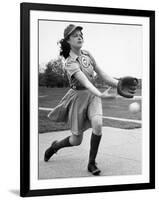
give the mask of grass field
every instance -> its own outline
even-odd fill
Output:
[[[135,102],[139,102],[141,105],[141,100],[129,100],[125,98],[118,98],[114,99],[106,99],[102,101],[103,103],[103,114],[104,116],[121,118],[130,119],[141,120],[141,112],[139,112],[135,114],[130,113],[128,109],[129,104],[135,101]],[[39,100],[38,102],[40,107],[52,108],[56,106],[61,99],[66,93],[69,89],[70,88],[51,88],[39,87]],[[39,129],[39,133],[49,132],[52,131],[65,130],[69,129],[69,125],[68,124],[60,123],[55,123],[51,121],[47,118],[47,115],[49,111],[45,111],[39,110],[39,123],[38,121]],[[103,126],[107,126],[126,129],[139,128],[141,127],[141,124],[133,122],[130,122],[107,119],[103,119]],[[141,90],[137,90],[136,96],[140,96],[141,94]],[[99,89],[102,91],[105,89]]]

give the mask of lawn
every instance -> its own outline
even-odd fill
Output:
[[[115,99],[106,99],[102,101],[103,103],[103,114],[104,116],[121,118],[130,119],[141,120],[141,112],[139,112],[135,114],[130,113],[128,109],[129,104],[135,101],[140,103],[141,105],[141,100],[129,100],[125,98],[117,98]],[[38,103],[40,108],[41,107],[52,108],[56,106],[57,104],[66,93],[67,92],[69,88],[53,88],[39,87],[39,99]],[[69,125],[68,124],[60,123],[55,123],[51,121],[47,118],[47,115],[49,111],[45,111],[39,110],[39,123],[38,121],[39,129],[39,133],[41,133],[53,131],[65,130],[69,129]],[[106,126],[120,128],[126,129],[139,128],[141,127],[141,124],[132,122],[121,121],[109,119],[103,119],[103,126]],[[140,96],[142,91],[138,90],[136,94],[136,95]],[[102,91],[105,89],[99,89]]]

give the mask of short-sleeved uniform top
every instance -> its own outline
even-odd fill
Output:
[[[94,70],[96,66],[96,63],[94,59],[90,54],[88,51],[82,50],[80,56],[78,56],[71,51],[70,52],[69,56],[66,60],[65,67],[68,77],[71,89],[70,89],[55,108],[49,113],[48,117],[52,120],[58,122],[64,122],[69,123],[70,128],[72,133],[73,134],[77,135],[82,133],[86,130],[91,127],[91,118],[97,115],[103,116],[102,115],[102,107],[101,98],[98,97],[91,93],[88,89],[84,89],[76,90],[76,86],[77,88],[81,88],[84,86],[76,79],[75,78],[75,73],[82,71],[86,76],[89,80],[90,82],[94,83]]]

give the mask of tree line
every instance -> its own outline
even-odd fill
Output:
[[[43,72],[40,72],[40,69],[39,72],[39,86],[54,87],[68,87],[69,85],[69,83],[66,72],[64,69],[64,63],[62,58],[61,57],[57,57],[59,58],[52,60],[47,63]]]

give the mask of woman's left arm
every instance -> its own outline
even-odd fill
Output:
[[[117,87],[118,81],[118,80],[110,76],[105,72],[97,65],[96,65],[94,69],[95,72],[109,85],[114,86],[112,87]]]

